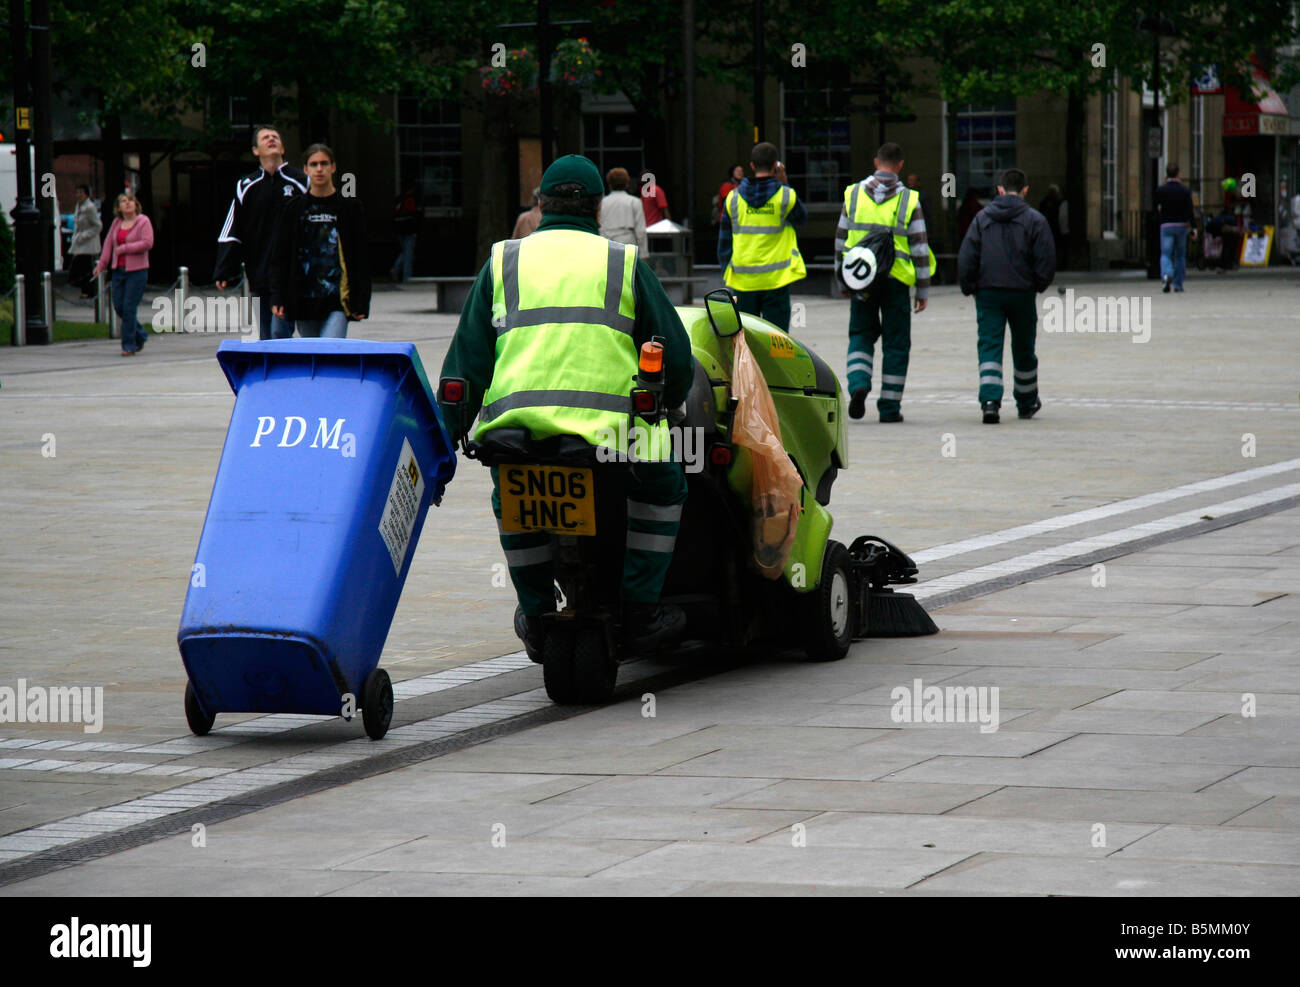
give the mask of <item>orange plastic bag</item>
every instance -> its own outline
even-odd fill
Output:
[[[742,332],[733,337],[732,394],[738,400],[733,427],[733,442],[749,450],[753,460],[753,476],[751,492],[752,527],[755,563],[763,577],[774,580],[781,575],[792,547],[799,518],[802,481],[782,443],[779,420],[766,382]]]

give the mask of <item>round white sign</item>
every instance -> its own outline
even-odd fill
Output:
[[[870,284],[877,270],[877,260],[873,252],[864,244],[858,244],[845,254],[842,266],[842,278],[849,289],[855,291],[863,290]]]

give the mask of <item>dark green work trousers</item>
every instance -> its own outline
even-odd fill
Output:
[[[731,288],[736,294],[741,312],[758,316],[770,322],[788,333],[791,316],[790,286],[786,285],[778,289],[754,291],[737,291]]]
[[[652,463],[638,462],[629,470],[627,477],[627,528],[622,587],[623,603],[658,603],[671,560],[688,490],[681,462]],[[553,551],[552,535],[544,532],[512,533],[502,529],[498,468],[492,467],[491,473],[493,484],[492,505],[510,576],[523,612],[530,617],[555,610]]]
[[[911,308],[910,286],[889,276],[873,293],[873,298],[865,303],[854,296],[850,302],[849,339],[847,372],[850,395],[860,389],[871,390],[875,342],[881,339],[882,359],[881,388],[876,408],[881,412],[895,412],[900,409],[909,361]]]
[[[1035,343],[1037,316],[1035,293],[1029,290],[985,288],[976,292],[976,304],[978,335],[978,352],[979,400],[981,404],[988,401],[1001,402],[1004,393],[1003,372],[1004,337],[1008,324],[1010,328],[1014,378],[1013,394],[1018,408],[1032,408],[1038,399],[1037,366]]]

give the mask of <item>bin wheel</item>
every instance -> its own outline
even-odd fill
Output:
[[[554,702],[562,705],[575,704],[581,701],[578,691],[574,665],[575,659],[576,637],[573,628],[553,625],[546,634],[543,651],[543,673],[545,689],[549,698]]]
[[[804,597],[804,635],[805,651],[808,658],[815,661],[830,661],[842,659],[848,652],[853,636],[853,610],[851,568],[851,560],[848,550],[838,541],[829,540],[825,548],[821,577],[818,587]]]
[[[371,671],[366,678],[362,690],[361,707],[365,731],[372,740],[381,740],[388,730],[391,722],[394,708],[394,696],[390,677],[385,670],[377,668]]]
[[[596,625],[581,628],[577,635],[573,661],[574,680],[579,703],[602,704],[611,700],[615,687],[618,667],[616,661],[610,653],[608,639],[602,626]]]
[[[187,681],[184,694],[184,708],[187,722],[191,730],[195,735],[204,736],[208,734],[213,725],[215,718],[215,714],[210,715],[204,712],[198,700],[191,683]]]

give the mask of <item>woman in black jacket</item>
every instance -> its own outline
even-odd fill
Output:
[[[363,208],[357,197],[340,194],[333,182],[336,166],[333,151],[322,143],[310,145],[305,154],[305,165],[309,181],[308,195],[295,197],[286,204],[279,220],[272,265],[271,300],[273,314],[296,325],[302,337],[346,337],[348,322],[367,318],[371,292],[370,270],[366,247],[366,230]]]

